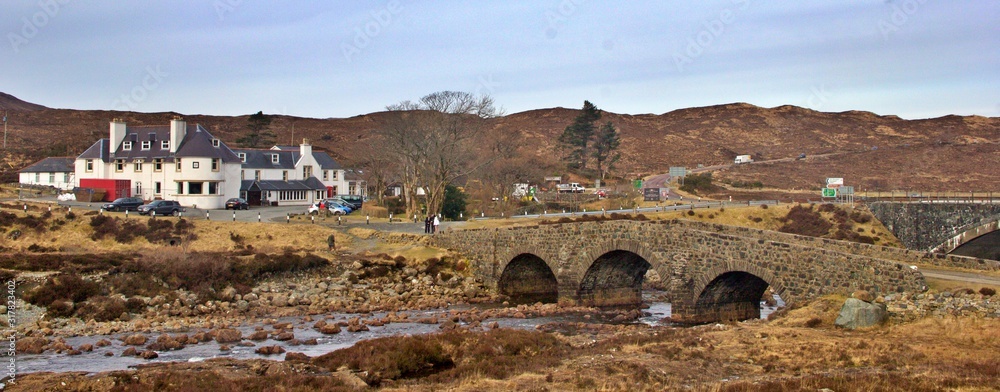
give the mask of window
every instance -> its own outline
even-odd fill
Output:
[[[170,148],[170,144],[169,140],[162,140],[161,143],[161,149],[166,150],[167,150]]]
[[[255,170],[255,172],[254,179],[258,181],[261,179],[261,171],[259,170]]]
[[[141,150],[146,151],[146,150],[150,150],[151,146],[151,141],[142,141],[141,144]]]
[[[163,159],[161,158],[155,158],[154,160],[153,158],[153,162],[154,172],[158,172],[162,171],[162,167]]]
[[[237,154],[241,161],[245,163],[246,161],[246,154],[244,153],[239,153]]]
[[[284,171],[282,171],[282,180],[284,181],[288,181],[288,171],[286,170]]]
[[[191,194],[202,194],[203,192],[203,187],[204,183],[202,182],[189,182],[188,185],[188,193]]]
[[[48,181],[50,184],[54,184],[55,182],[55,173],[49,173],[49,177]]]
[[[40,173],[35,172],[35,178],[34,183],[40,183]]]
[[[180,158],[177,158],[176,161],[175,168],[176,166],[176,171],[178,172],[182,171],[182,163]]]
[[[162,187],[161,182],[154,182],[154,194],[158,195],[161,194],[162,190]]]
[[[142,170],[142,162],[141,160],[137,160],[134,164],[134,172],[141,172]]]
[[[64,178],[63,182],[65,183],[69,183],[70,181],[70,174],[68,173],[64,173]]]
[[[313,172],[312,166],[310,165],[305,165],[307,166],[303,166],[303,175],[302,179],[307,179],[312,176]]]
[[[85,170],[87,172],[92,172],[94,168],[94,163],[92,159],[88,159],[87,161],[86,159]]]
[[[122,172],[123,170],[124,164],[124,160],[122,159],[117,159],[119,160],[115,160],[115,168],[116,172]]]
[[[122,144],[122,150],[125,151],[130,151],[132,148],[132,141],[124,141]]]
[[[338,178],[338,171],[334,170],[332,172],[332,178],[333,180],[337,180]]]
[[[183,194],[183,182],[177,182],[177,193],[178,195]]]
[[[277,154],[272,154],[271,157],[271,162],[274,163],[279,163],[279,155]]]
[[[199,169],[200,165],[200,162],[195,161],[193,162],[192,163],[192,168],[195,169]]]
[[[208,194],[214,195],[218,193],[218,183],[216,182],[209,182],[208,185]]]
[[[329,171],[323,170],[323,181],[327,181],[329,176]]]
[[[245,170],[241,170],[241,180],[245,180]]]
[[[212,139],[212,143],[213,147],[219,147],[220,145],[220,140],[218,139]]]
[[[220,159],[216,158],[213,158],[211,162],[211,167],[212,171],[219,171],[220,169]]]
[[[334,195],[338,194],[338,188],[337,186],[333,186],[331,191]]]

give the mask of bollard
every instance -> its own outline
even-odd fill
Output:
[[[155,211],[156,210],[151,210],[150,213],[151,219],[155,219],[156,214]]]
[[[370,216],[368,215],[366,215],[366,225],[369,224],[370,224]]]
[[[500,216],[502,217],[500,218],[504,218],[504,212],[501,212]]]
[[[128,219],[129,214],[129,210],[126,209],[125,212],[125,219]]]
[[[179,220],[182,219],[183,213],[182,211],[178,211],[178,215],[177,215]]]
[[[392,213],[390,213],[389,216],[389,222],[391,225],[392,221]]]
[[[338,216],[338,225],[341,225],[342,224],[341,220],[341,216]]]
[[[483,217],[485,217],[485,213],[483,212],[481,212],[481,217],[485,218]]]
[[[210,211],[206,210],[206,220],[210,220]]]
[[[311,216],[311,224],[314,224],[315,222],[315,216]]]
[[[25,203],[23,206],[23,208],[25,213],[27,213],[27,207]]]
[[[99,210],[99,215],[103,215],[103,208],[102,206]]]
[[[72,207],[68,207],[67,213],[72,212]]]
[[[51,212],[51,206],[48,206],[48,212]]]
[[[233,214],[233,222],[237,221],[236,220],[236,213],[234,209]]]
[[[290,223],[290,214],[286,214],[286,223]]]
[[[606,212],[605,208],[603,206],[602,208],[602,216],[604,216]]]
[[[258,212],[258,223],[262,222],[261,221],[261,214],[262,213]]]
[[[460,213],[460,219],[462,219],[464,214],[461,212]]]

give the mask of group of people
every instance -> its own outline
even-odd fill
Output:
[[[436,215],[430,215],[426,217],[425,222],[425,234],[433,234],[437,232],[438,227],[440,223],[439,215],[435,214]]]

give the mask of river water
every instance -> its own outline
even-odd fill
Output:
[[[36,372],[85,372],[92,373],[115,370],[121,370],[138,365],[161,362],[196,362],[211,358],[226,357],[240,359],[264,358],[278,360],[284,359],[284,354],[265,356],[254,353],[258,347],[277,345],[290,352],[300,352],[313,357],[351,346],[362,340],[384,337],[425,334],[440,331],[439,325],[413,322],[390,323],[383,326],[369,326],[369,331],[351,333],[345,330],[338,334],[324,335],[317,331],[302,317],[285,317],[277,321],[292,323],[295,339],[302,341],[316,338],[318,345],[291,345],[271,339],[254,343],[253,348],[230,343],[231,351],[220,351],[220,345],[214,341],[190,345],[180,350],[160,351],[157,358],[150,360],[120,355],[127,348],[121,340],[133,333],[64,338],[67,344],[75,348],[85,344],[94,344],[103,338],[113,342],[109,347],[95,347],[93,351],[73,356],[49,352],[35,355],[17,354],[17,371],[21,374]],[[483,325],[494,322],[505,328],[534,329],[540,325],[557,322],[608,323],[597,318],[592,319],[581,315],[562,315],[557,316],[526,318],[496,318],[482,321]],[[660,326],[660,320],[670,316],[670,304],[663,302],[646,302],[650,305],[644,311],[643,316],[633,322]],[[467,310],[470,306],[456,306],[445,309],[399,312],[408,314],[410,320],[446,315],[450,310]],[[346,321],[356,317],[369,319],[385,317],[387,312],[377,312],[367,315],[344,313],[332,314],[333,319],[326,322]],[[238,328],[245,337],[253,333],[257,327],[271,328],[263,324],[248,324]],[[784,303],[776,296],[777,306],[767,306],[762,303],[761,317],[765,318]],[[171,336],[183,333],[188,335],[200,332],[209,332],[205,329],[193,328],[185,330],[169,332]],[[163,333],[148,333],[150,343]],[[312,316],[313,320],[323,319],[325,315]],[[112,352],[115,356],[104,356],[108,352]]]

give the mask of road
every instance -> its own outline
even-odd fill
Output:
[[[966,282],[971,283],[992,285],[996,286],[1000,286],[1000,277],[973,273],[938,269],[921,267],[920,271],[925,277],[930,278]]]

